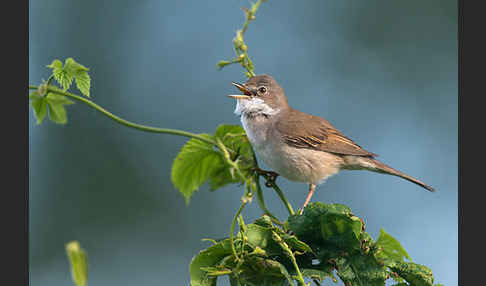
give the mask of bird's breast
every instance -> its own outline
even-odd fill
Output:
[[[241,119],[242,125],[253,148],[259,153],[263,150],[267,142],[269,126],[268,122],[265,122],[266,118],[253,117],[249,117],[242,114]]]
[[[268,118],[247,117],[243,116],[241,118],[242,125],[254,150],[263,162],[275,171],[290,180],[318,184],[322,182],[328,177],[338,172],[342,163],[341,157],[326,152],[293,147],[286,144],[278,134],[275,134],[275,130],[271,129],[272,125]]]

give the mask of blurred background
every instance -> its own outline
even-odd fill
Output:
[[[368,150],[380,155],[380,160],[435,187],[438,192],[430,193],[413,184],[395,177],[360,171],[341,172],[319,187],[312,200],[345,204],[366,221],[368,232],[376,239],[381,227],[399,240],[415,262],[431,268],[438,284],[457,285],[457,177],[458,171],[457,2],[452,0],[376,1],[274,1],[270,0],[261,6],[245,37],[256,72],[272,74],[284,88],[292,106],[303,111],[326,118],[346,135]],[[145,133],[119,125],[84,104],[79,103],[68,107],[68,125],[62,126],[46,121],[37,126],[31,110],[29,127],[30,285],[72,285],[64,244],[75,239],[87,250],[90,268],[89,285],[189,285],[188,266],[193,255],[210,244],[201,238],[220,238],[228,235],[232,218],[239,205],[242,191],[238,186],[229,186],[212,193],[206,185],[196,193],[188,206],[169,180],[172,161],[187,139],[175,136]],[[216,62],[234,57],[232,39],[245,20],[241,7],[249,7],[249,2],[237,0],[203,1],[124,1],[80,1],[46,0],[30,1],[29,32],[29,84],[38,84],[51,73],[46,67],[53,59],[70,57],[90,68],[92,100],[117,115],[141,124],[200,132],[213,132],[218,124],[240,124],[239,118],[233,114],[235,103],[224,95],[236,92],[230,81],[246,81],[242,68],[236,65],[217,71]],[[279,178],[280,185],[295,208],[301,207],[307,192],[307,186]],[[266,204],[283,220],[287,213],[278,198],[270,189],[266,189]],[[261,213],[255,200],[244,212],[247,222],[257,218]]]

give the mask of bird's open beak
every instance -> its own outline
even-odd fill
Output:
[[[241,95],[227,95],[230,97],[238,99],[250,99],[252,94],[251,90],[250,90],[242,84],[234,82],[231,83],[236,87],[242,92],[245,94]]]

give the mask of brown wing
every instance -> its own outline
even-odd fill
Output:
[[[304,113],[297,110],[290,110],[285,120],[279,120],[275,126],[283,138],[288,144],[297,148],[305,148],[339,154],[346,155],[368,156],[373,157],[377,156],[376,154],[366,151],[350,139],[346,137],[326,120],[320,117]]]

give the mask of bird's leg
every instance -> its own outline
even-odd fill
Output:
[[[277,178],[279,175],[278,173],[271,171],[266,171],[259,168],[255,168],[254,171],[258,173],[259,175],[263,175],[266,179],[265,185],[266,187],[270,187],[275,183]]]
[[[309,202],[315,191],[316,185],[314,184],[309,184],[309,191],[306,199],[303,206],[300,211],[300,214],[302,214],[304,209],[307,205]]]

